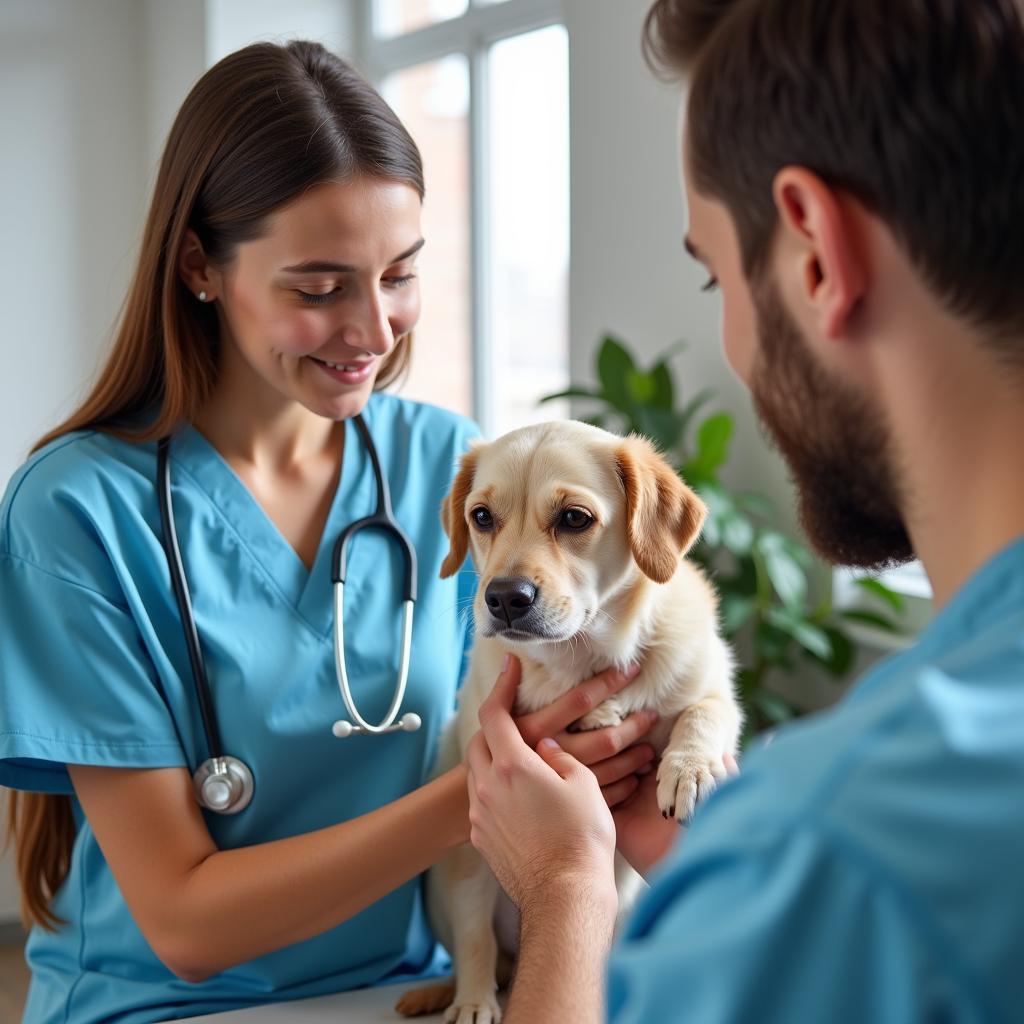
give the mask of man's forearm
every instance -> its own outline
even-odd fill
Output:
[[[542,1024],[571,1021],[575,1024],[597,1024],[604,1020],[605,965],[612,939],[617,907],[614,891],[598,891],[592,886],[581,885],[564,889],[534,908],[524,908],[519,953],[505,1024]]]

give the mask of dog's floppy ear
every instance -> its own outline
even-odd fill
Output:
[[[465,502],[472,488],[478,452],[473,448],[462,455],[459,468],[449,493],[443,500],[441,508],[441,521],[450,543],[450,550],[442,564],[440,572],[441,578],[449,578],[461,568],[467,554],[469,537],[465,514]]]
[[[685,554],[696,540],[707,514],[707,508],[701,499],[683,482],[646,438],[630,434],[616,450],[617,471],[625,489],[626,500],[628,540],[635,560],[643,573],[656,582],[663,583],[671,579],[677,568],[680,555]]]

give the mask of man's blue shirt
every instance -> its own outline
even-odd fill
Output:
[[[1024,539],[1020,539],[985,565],[939,614],[912,649],[877,666],[835,710],[799,722],[747,758],[741,776],[712,797],[673,856],[660,868],[610,959],[609,1016],[616,1024],[691,1021],[703,1024],[750,1021],[759,1024],[906,1024],[913,1021],[1004,1022],[1024,1020]]]

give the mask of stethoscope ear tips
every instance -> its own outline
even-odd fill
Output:
[[[388,732],[403,731],[409,733],[419,730],[423,724],[420,716],[414,713],[405,713],[398,722],[380,730],[380,732]],[[356,733],[361,733],[366,731],[347,720],[338,720],[332,726],[332,734],[338,738],[346,738]]]

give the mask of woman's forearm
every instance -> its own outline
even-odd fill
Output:
[[[449,849],[468,839],[466,773],[461,765],[406,796],[362,817],[313,832],[250,847],[214,852],[191,871],[180,892],[173,895],[172,921],[165,958],[179,975],[193,982],[280,948],[304,940],[340,924],[431,866]]]

